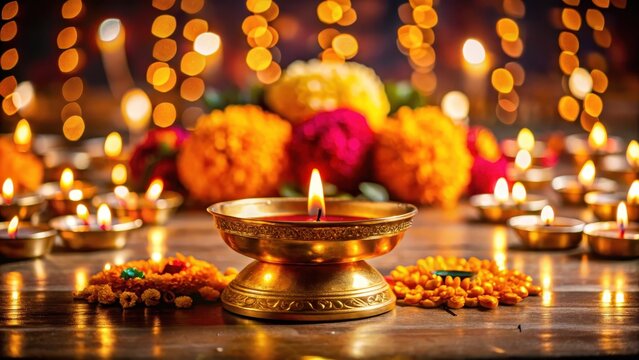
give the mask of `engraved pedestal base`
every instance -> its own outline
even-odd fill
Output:
[[[261,319],[318,322],[364,318],[381,314],[392,310],[395,306],[395,296],[381,274],[375,269],[364,261],[340,264],[306,265],[275,264],[256,261],[246,267],[229,285],[222,294],[223,305],[226,310],[242,315]]]

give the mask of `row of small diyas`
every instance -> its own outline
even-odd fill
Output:
[[[592,251],[601,256],[621,258],[639,257],[639,222],[639,180],[635,180],[627,193],[585,192],[591,188],[584,188],[582,194],[597,217],[603,221],[588,224],[578,219],[562,217],[554,218],[554,212],[545,198],[539,195],[528,195],[523,184],[518,182],[513,185],[512,195],[509,191],[506,179],[501,177],[497,182],[493,194],[480,194],[470,198],[471,205],[478,209],[483,219],[492,222],[507,222],[513,228],[527,248],[538,250],[559,250],[575,248],[580,244],[582,237],[586,239]],[[629,223],[629,219],[636,222]]]
[[[0,223],[0,238],[4,240],[0,246],[0,257],[12,259],[43,256],[51,250],[56,234],[60,236],[64,245],[71,250],[88,250],[119,249],[125,245],[129,232],[138,228],[144,223],[157,224],[164,224],[182,203],[183,199],[180,194],[163,190],[163,182],[159,179],[154,180],[144,194],[131,192],[124,186],[116,186],[113,192],[97,195],[97,187],[91,183],[74,180],[73,172],[66,168],[62,173],[59,183],[45,183],[37,193],[14,194],[13,181],[9,177],[2,185],[2,202],[0,202],[0,215],[11,222]],[[50,220],[48,225],[34,225],[19,220],[28,220],[40,213],[45,207],[45,203],[58,216]],[[88,215],[91,207],[97,208],[97,216]],[[111,209],[115,210],[117,216],[112,218]]]

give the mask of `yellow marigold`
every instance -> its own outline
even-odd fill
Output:
[[[138,297],[134,292],[124,291],[120,296],[120,303],[123,308],[128,308],[133,307],[137,304]]]
[[[0,184],[2,184],[6,178],[11,177],[18,192],[23,190],[34,191],[41,185],[44,174],[44,167],[42,161],[30,152],[18,152],[13,142],[8,138],[2,137],[0,140]]]
[[[98,299],[99,303],[107,305],[109,304],[113,304],[116,300],[116,295],[112,290],[111,286],[109,285],[105,285],[100,287],[99,286],[98,295]]]
[[[174,302],[176,307],[179,308],[190,308],[192,305],[192,298],[188,296],[178,296],[180,297],[176,297]]]
[[[211,114],[202,116],[198,121],[191,137],[185,141],[177,161],[179,177],[181,181],[194,197],[202,201],[212,202],[239,198],[265,196],[275,194],[288,164],[286,148],[291,136],[291,125],[276,115],[263,111],[260,107],[251,105],[243,106],[229,106],[222,110],[214,110]]]
[[[374,169],[377,179],[388,188],[393,195],[404,201],[422,204],[440,204],[446,206],[454,205],[465,190],[470,180],[470,171],[472,164],[472,159],[466,146],[466,130],[456,125],[436,107],[425,107],[414,109],[403,107],[398,110],[395,118],[386,122],[386,126],[378,135],[378,139],[374,151]]]
[[[371,128],[376,131],[380,130],[390,109],[389,102],[382,82],[372,69],[360,64],[352,62],[340,63],[326,63],[315,59],[307,62],[299,61],[293,62],[286,70],[278,81],[267,88],[266,95],[266,102],[273,110],[287,119],[295,123],[307,120],[318,112],[334,110],[340,108],[348,108],[364,115],[368,121]]]

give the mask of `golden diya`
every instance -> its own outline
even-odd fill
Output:
[[[110,207],[114,209],[117,215],[132,218],[141,219],[147,224],[165,224],[183,203],[183,196],[176,192],[170,191],[164,191],[164,182],[160,179],[154,179],[150,184],[145,193],[140,193],[130,192],[126,186],[122,185],[116,186],[113,192],[94,197],[94,204],[107,203]]]
[[[608,155],[602,158],[601,163],[601,171],[603,175],[626,184],[631,184],[634,180],[639,179],[639,142],[636,140],[631,140],[627,148],[625,156],[620,154],[612,155]]]
[[[14,216],[9,222],[4,222],[0,223],[0,260],[14,260],[39,257],[50,253],[53,246],[57,231],[45,225],[33,225],[29,223],[20,222],[18,216]]]
[[[622,201],[626,201],[628,216],[629,220],[632,221],[639,222],[639,180],[635,180],[630,187],[627,193],[619,192],[613,193],[601,192],[597,191],[587,193],[584,198],[586,203],[598,219],[604,221],[612,221],[616,219],[617,205]]]
[[[0,217],[4,219],[10,219],[16,216],[21,220],[29,220],[34,215],[41,212],[43,210],[45,203],[44,198],[40,195],[36,193],[19,193],[15,191],[15,187],[12,178],[6,178],[2,185],[2,196],[0,200]]]
[[[509,168],[509,178],[514,181],[521,182],[527,189],[538,190],[543,189],[549,185],[553,177],[553,173],[551,167],[537,166],[532,166],[532,157],[529,151],[524,149],[522,149],[517,152],[514,163],[514,167]]]
[[[592,252],[600,256],[615,258],[634,258],[639,257],[639,223],[628,223],[627,208],[625,202],[620,202],[617,207],[616,221],[611,221],[599,222],[588,224],[584,227],[584,237],[588,243]]]
[[[617,137],[609,137],[605,126],[600,122],[596,122],[587,136],[584,134],[576,134],[567,136],[565,140],[565,149],[570,154],[573,159],[574,163],[577,167],[581,167],[587,160],[592,160],[598,167],[604,157],[611,154],[620,154],[623,150],[623,141]]]
[[[579,245],[582,239],[582,234],[585,223],[577,219],[565,217],[555,217],[553,209],[550,205],[546,205],[542,210],[540,215],[527,215],[517,216],[509,219],[508,223],[518,236],[524,246],[529,249],[538,250],[562,250],[575,248]]]
[[[85,149],[90,159],[92,179],[96,181],[108,181],[109,175],[115,165],[125,163],[129,160],[124,150],[123,141],[121,135],[117,132],[111,132],[106,137],[90,139],[83,143]]]
[[[544,142],[536,140],[532,131],[527,128],[522,128],[518,133],[516,139],[506,139],[501,142],[502,151],[507,158],[511,161],[515,160],[517,155],[520,150],[526,150],[531,156],[532,164],[539,165],[544,164],[550,155],[548,148]]]
[[[472,206],[479,210],[481,218],[486,221],[493,222],[504,222],[514,216],[538,212],[548,203],[547,199],[539,195],[527,194],[525,187],[521,182],[517,182],[513,185],[512,192],[512,197],[509,191],[507,179],[501,177],[496,183],[493,194],[479,194],[470,197],[469,201]]]
[[[86,206],[91,206],[91,198],[95,195],[97,188],[93,184],[83,181],[75,180],[74,173],[70,168],[66,168],[62,173],[58,183],[52,182],[43,184],[40,189],[39,192],[47,201],[53,212],[57,215],[63,215],[74,214],[78,205],[82,204]]]
[[[364,260],[387,254],[400,242],[418,210],[411,204],[329,198],[325,200],[319,172],[315,169],[311,178],[308,198],[256,198],[216,203],[208,208],[225,243],[235,251],[256,260],[243,269],[222,293],[222,302],[225,309],[234,313],[255,318],[300,321],[330,321],[363,318],[388,312],[395,307],[396,298],[382,275]]]
[[[124,247],[131,232],[142,226],[142,221],[138,219],[134,219],[123,217],[112,218],[112,213],[107,204],[102,204],[98,206],[96,215],[90,215],[87,207],[83,204],[78,204],[76,210],[76,215],[72,215],[62,216],[51,219],[49,223],[51,227],[57,230],[64,245],[71,250],[82,251],[102,250],[119,249]]]
[[[554,178],[551,183],[552,188],[561,196],[562,200],[565,204],[578,205],[584,203],[584,195],[588,192],[594,191],[607,192],[613,192],[617,190],[617,182],[606,178],[600,178],[596,177],[596,169],[592,160],[588,160],[584,164],[577,176],[569,175],[559,176]]]

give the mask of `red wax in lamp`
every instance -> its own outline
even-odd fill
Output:
[[[318,169],[313,169],[309,186],[308,205],[308,214],[302,214],[280,215],[256,218],[257,220],[280,221],[307,222],[343,222],[365,220],[369,218],[364,217],[341,215],[326,215],[323,188],[320,175]]]

